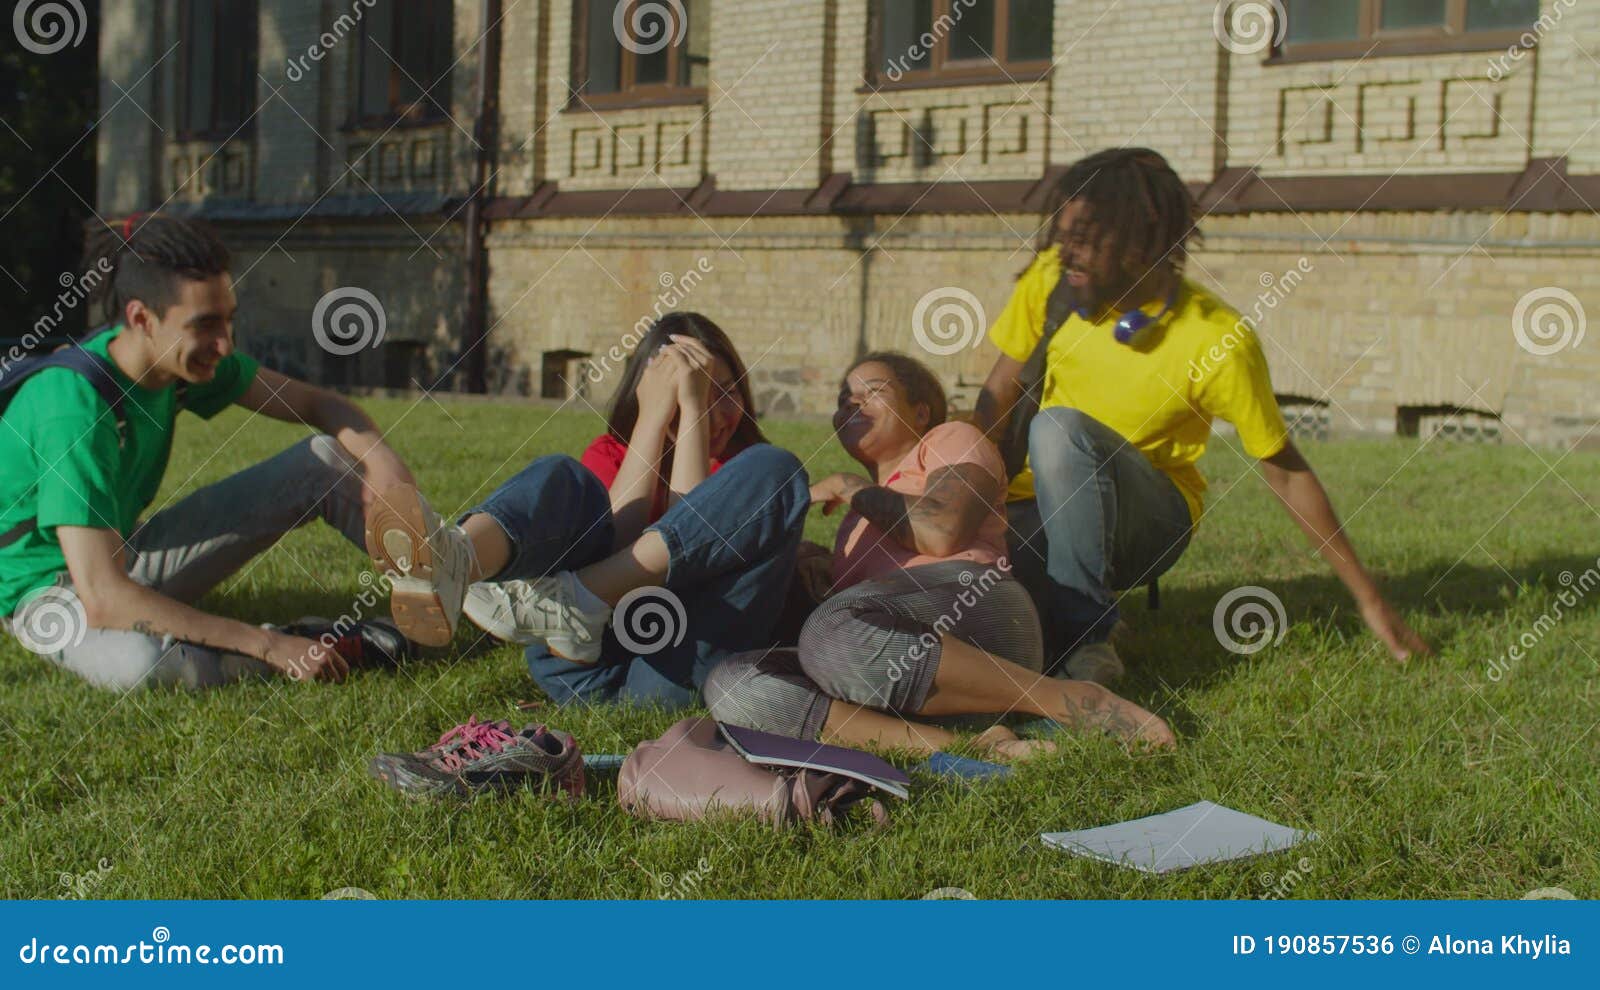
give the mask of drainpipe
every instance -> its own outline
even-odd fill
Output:
[[[487,393],[487,224],[483,212],[494,171],[495,151],[498,139],[498,105],[501,47],[501,0],[481,0],[480,36],[482,47],[476,94],[476,115],[473,137],[476,147],[472,186],[465,212],[466,262],[466,313],[461,342],[465,392]]]

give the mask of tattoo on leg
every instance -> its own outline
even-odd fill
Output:
[[[1078,724],[1100,728],[1115,735],[1125,738],[1134,738],[1142,728],[1126,713],[1125,706],[1118,704],[1116,699],[1104,696],[1097,692],[1084,699],[1076,699],[1071,692],[1062,692],[1067,712]]]
[[[131,624],[132,631],[154,638],[163,639],[169,634],[164,630],[158,628],[148,619],[137,619]],[[220,651],[229,651],[231,648],[215,643],[196,638],[186,638],[178,637],[184,642],[192,645]]]

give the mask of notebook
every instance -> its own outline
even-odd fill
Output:
[[[874,755],[856,750],[796,739],[718,722],[719,729],[732,746],[747,760],[758,765],[814,769],[837,773],[860,781],[903,799],[909,796],[910,778],[903,772]]]
[[[934,753],[921,767],[928,772],[940,776],[971,780],[979,780],[1009,777],[1013,771],[1011,767],[958,756],[941,751]]]
[[[1229,861],[1284,850],[1316,836],[1206,801],[1202,801],[1173,811],[1131,821],[1084,830],[1042,834],[1041,839],[1050,847],[1151,873],[1165,873],[1209,863]]]

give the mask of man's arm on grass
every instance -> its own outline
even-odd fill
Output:
[[[415,484],[415,479],[401,458],[385,442],[378,427],[362,409],[345,397],[262,367],[244,394],[237,400],[239,405],[280,421],[306,425],[332,436],[361,464],[365,483],[364,499],[368,504],[377,495],[397,484]]]
[[[935,469],[928,477],[924,495],[907,495],[882,486],[865,485],[844,494],[852,508],[905,548],[929,556],[948,557],[967,548],[1000,495],[1000,485],[992,472],[981,464],[962,462]]]
[[[131,580],[121,561],[122,543],[115,530],[61,525],[56,531],[74,587],[89,627],[128,630],[156,637],[172,636],[179,640],[227,652],[254,657],[297,679],[342,680],[349,668],[337,653],[311,641],[200,611]]]
[[[1384,598],[1375,581],[1361,563],[1345,533],[1324,487],[1293,443],[1288,441],[1281,451],[1261,461],[1266,482],[1354,597],[1364,621],[1397,660],[1432,653],[1431,649],[1407,624]]]

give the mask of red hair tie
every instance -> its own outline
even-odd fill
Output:
[[[141,215],[139,212],[134,212],[124,219],[122,226],[122,236],[125,242],[131,238],[132,228]]]

